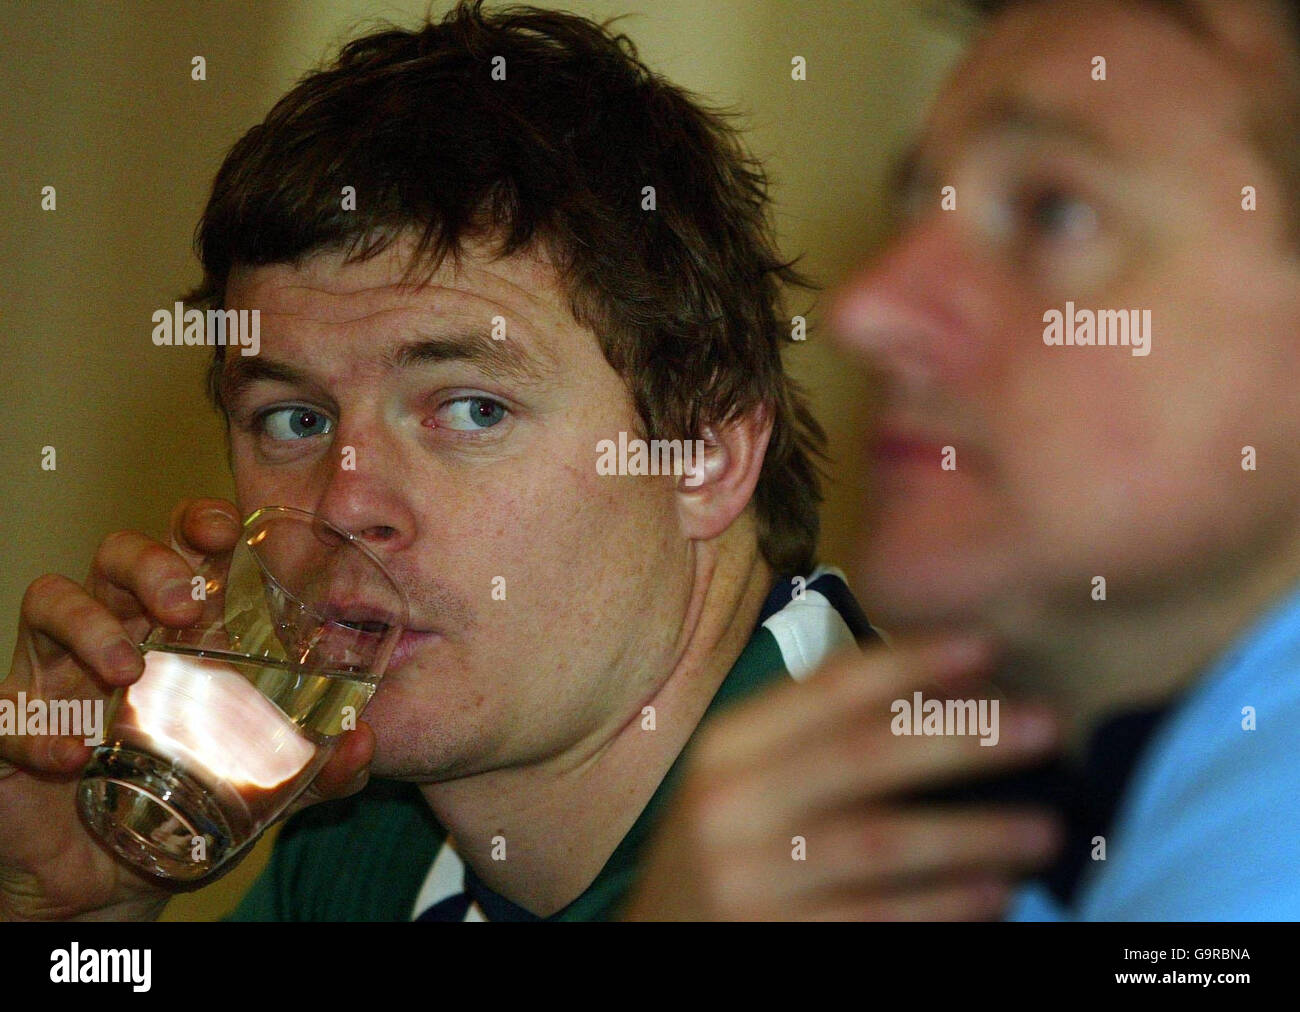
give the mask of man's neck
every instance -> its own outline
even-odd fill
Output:
[[[421,790],[437,818],[454,839],[484,841],[503,837],[505,860],[493,860],[486,847],[462,848],[461,856],[491,890],[538,916],[547,916],[567,906],[589,886],[633,824],[692,735],[714,695],[746,645],[772,582],[772,571],[756,550],[756,534],[750,522],[738,522],[718,540],[697,546],[691,588],[675,661],[650,699],[632,704],[625,713],[611,714],[597,741],[587,739],[539,764],[500,769],[452,781],[424,785]],[[654,707],[654,731],[642,729],[646,706]]]
[[[1187,689],[1276,601],[1300,582],[1300,569],[1291,563],[1246,572],[1234,585],[1223,584],[1132,607],[1111,607],[1099,601],[1095,608],[1085,608],[1056,626],[1049,636],[1009,643],[997,684],[1011,695],[1022,691],[1058,708],[1065,721],[1065,752],[1073,760],[1081,759],[1095,730],[1108,719],[1125,712],[1163,707]]]

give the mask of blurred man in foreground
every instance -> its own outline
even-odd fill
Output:
[[[1062,759],[1029,775],[972,783],[973,738],[923,734],[901,717],[913,699],[898,666],[878,656],[840,659],[802,686],[782,687],[707,729],[628,915],[673,917],[888,916],[925,911],[945,917],[953,884],[982,881],[970,870],[982,802],[1047,802],[1060,813],[1065,844],[1043,877],[983,876],[1011,919],[1300,919],[1300,792],[1293,752],[1300,719],[1300,206],[1300,19],[1295,2],[1094,2],[981,3],[985,30],[943,91],[898,183],[905,219],[882,254],[838,292],[831,321],[846,349],[871,361],[885,380],[883,410],[867,446],[872,524],[855,572],[873,620],[895,634],[967,633],[987,643],[990,684],[934,679],[936,699],[1028,694],[1048,699],[1064,718]],[[791,838],[804,839],[804,859],[792,859]],[[751,812],[741,831],[729,813]]]

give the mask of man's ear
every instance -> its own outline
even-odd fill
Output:
[[[694,440],[685,455],[688,463],[677,483],[677,506],[683,534],[693,540],[711,540],[726,531],[751,501],[761,471],[772,428],[771,414],[765,406],[761,405],[729,422],[706,426],[701,434],[702,439]]]

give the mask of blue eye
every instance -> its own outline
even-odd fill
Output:
[[[1072,240],[1083,240],[1095,236],[1098,226],[1098,215],[1090,204],[1061,190],[1043,190],[1022,201],[1024,217],[1032,230],[1040,234]]]
[[[326,434],[332,430],[332,423],[328,416],[316,409],[303,406],[289,406],[269,410],[261,414],[258,419],[261,429],[273,439],[282,440],[301,439]]]
[[[475,396],[456,399],[448,402],[439,409],[439,423],[448,428],[464,431],[489,428],[498,424],[506,416],[507,410],[502,404],[489,398]]]

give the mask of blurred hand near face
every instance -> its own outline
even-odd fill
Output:
[[[1035,809],[925,805],[907,799],[918,792],[1040,761],[1056,746],[1059,730],[1051,713],[1041,707],[1001,702],[998,744],[983,747],[977,735],[904,736],[893,733],[894,702],[921,690],[926,697],[991,695],[980,687],[991,652],[977,641],[953,640],[840,655],[803,683],[792,681],[734,706],[703,727],[685,762],[684,776],[643,864],[644,871],[621,916],[633,920],[936,920],[993,918],[1000,914],[1017,879],[1050,861],[1060,843],[1060,829],[1047,813]]]

